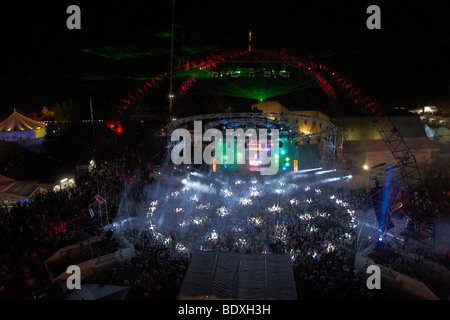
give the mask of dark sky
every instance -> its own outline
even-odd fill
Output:
[[[252,31],[254,49],[288,49],[302,57],[311,56],[348,76],[378,99],[391,106],[401,105],[408,106],[427,103],[448,104],[450,85],[450,11],[443,1],[361,1],[258,1],[254,0],[228,1],[199,1],[177,0],[175,7],[175,38],[174,53],[176,62],[189,56],[206,54],[212,50],[246,50],[248,33]],[[86,102],[82,85],[95,83],[97,106],[107,110],[144,80],[169,70],[172,0],[131,1],[66,1],[2,2],[0,17],[0,32],[3,52],[1,60],[0,117],[4,117],[15,107],[26,112],[39,111],[43,106],[70,99]],[[81,30],[66,29],[67,7],[76,3],[81,9]],[[381,30],[366,29],[367,7],[376,3],[381,9]]]

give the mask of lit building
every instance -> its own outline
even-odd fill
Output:
[[[371,117],[359,116],[346,116],[342,119],[344,136],[343,153],[343,165],[347,168],[362,171],[369,171],[371,167],[384,162],[393,164],[395,162],[391,152],[377,130]],[[450,154],[446,145],[430,139],[426,132],[423,122],[418,114],[411,113],[406,110],[395,110],[385,117],[389,117],[412,152],[420,169],[426,169],[429,165]],[[300,134],[309,134],[321,131],[316,125],[315,119],[323,119],[330,120],[336,124],[338,123],[338,119],[330,117],[319,111],[294,111],[287,108],[275,101],[265,101],[252,105],[252,111],[257,110],[264,113],[285,114],[308,116],[311,117],[311,121],[306,121],[302,123],[298,123]],[[420,170],[424,172],[428,170]]]

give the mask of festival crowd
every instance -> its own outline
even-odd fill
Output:
[[[238,225],[241,229],[232,228],[224,222],[214,226],[221,231],[217,237],[205,237],[212,224],[200,224],[192,227],[196,232],[178,233],[179,228],[163,237],[147,225],[125,231],[124,235],[134,246],[136,254],[132,259],[115,265],[92,280],[100,284],[126,285],[129,289],[126,299],[141,300],[176,299],[194,249],[226,250],[250,253],[289,253],[292,258],[298,299],[350,299],[367,300],[383,298],[382,293],[367,289],[364,276],[355,270],[356,239],[355,222],[347,207],[335,205],[330,196],[348,203],[356,210],[367,210],[367,190],[347,190],[330,186],[323,186],[320,193],[314,192],[299,201],[304,204],[306,200],[310,201],[307,206],[308,214],[299,206],[289,202],[291,197],[279,197],[283,202],[283,209],[269,212],[265,209],[273,203],[270,197],[257,197],[253,206],[241,207],[246,217]],[[92,219],[87,209],[95,202],[99,184],[117,190],[126,190],[131,203],[131,211],[146,209],[153,200],[147,191],[158,185],[160,168],[148,165],[148,160],[132,152],[112,160],[104,161],[98,160],[96,172],[78,178],[76,186],[56,192],[52,191],[37,195],[34,199],[9,206],[3,205],[0,210],[0,233],[2,250],[0,256],[0,299],[46,299],[46,293],[52,285],[43,263],[57,250],[78,241],[80,226]],[[405,197],[404,201],[413,201],[418,212],[435,216],[446,214],[449,203],[448,195],[443,193],[442,185],[448,186],[446,169],[443,165],[432,174],[410,199]],[[179,224],[182,220],[173,219],[165,228]],[[176,242],[185,242],[189,248],[176,246]],[[248,223],[259,219],[262,223]],[[119,213],[111,210],[112,217]],[[439,180],[443,184],[436,190]],[[298,191],[298,197],[306,193]],[[216,217],[214,221],[226,221]]]

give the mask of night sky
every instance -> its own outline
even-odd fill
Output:
[[[450,11],[443,1],[367,1],[197,1],[177,0],[175,7],[175,28],[174,61],[180,61],[189,57],[205,55],[214,50],[245,50],[248,45],[248,31],[252,31],[254,49],[287,49],[302,57],[312,57],[349,77],[373,96],[380,100],[386,108],[399,106],[414,107],[426,104],[433,104],[444,107],[450,105]],[[2,3],[0,15],[2,49],[0,119],[6,117],[15,107],[27,114],[58,102],[73,99],[83,104],[88,103],[84,85],[95,84],[95,101],[98,114],[107,114],[120,99],[147,79],[169,70],[172,0],[131,1],[46,1]],[[381,30],[367,30],[367,8],[371,3],[381,7]],[[81,30],[67,30],[67,6],[77,4],[81,10]]]

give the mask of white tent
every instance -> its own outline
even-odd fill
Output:
[[[46,126],[42,123],[29,118],[19,113],[14,109],[13,113],[8,117],[0,123],[0,140],[11,142],[18,142],[38,139],[43,138],[46,134]]]

